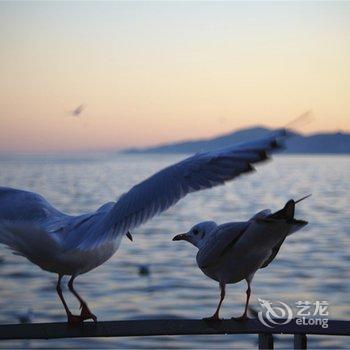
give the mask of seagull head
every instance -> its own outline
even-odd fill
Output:
[[[199,248],[207,238],[214,230],[217,226],[216,222],[210,221],[206,221],[197,224],[190,229],[191,230],[186,233],[182,233],[177,235],[173,238],[173,241],[178,241],[183,240],[187,241],[191,243],[195,246]]]

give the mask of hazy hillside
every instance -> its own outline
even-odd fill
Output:
[[[204,150],[210,150],[220,148],[240,142],[251,140],[265,136],[272,132],[273,129],[258,127],[254,127],[236,131],[228,134],[209,139],[203,139],[192,141],[186,141],[155,146],[147,148],[139,148],[127,149],[122,152],[126,153],[193,153]],[[302,135],[297,133],[293,133],[286,143],[287,147],[284,153],[293,153],[346,154],[350,153],[350,133],[323,133],[308,135]]]

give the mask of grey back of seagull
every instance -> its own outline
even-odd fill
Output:
[[[198,252],[196,257],[197,263],[200,268],[205,268],[212,265],[216,265],[216,264],[227,250],[231,248],[243,234],[247,228],[250,222],[231,222],[233,223],[228,223],[218,226],[210,235],[206,240],[205,244],[200,248]]]

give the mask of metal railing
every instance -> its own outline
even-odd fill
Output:
[[[274,343],[273,334],[285,334],[294,335],[294,349],[307,349],[307,335],[317,335],[350,336],[350,321],[328,320],[328,328],[323,328],[319,325],[297,325],[295,319],[284,325],[277,325],[272,328],[266,327],[256,319],[249,319],[243,322],[231,320],[214,321],[182,319],[170,320],[172,319],[160,319],[158,320],[139,320],[119,321],[87,322],[78,326],[70,326],[66,323],[44,323],[22,324],[12,324],[0,325],[0,340],[39,339],[102,337],[156,336],[169,335],[207,335],[230,334],[257,334],[259,337],[259,349],[273,349]]]

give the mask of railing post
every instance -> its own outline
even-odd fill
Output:
[[[294,349],[302,350],[307,349],[307,338],[306,334],[295,334],[294,337]]]
[[[269,333],[259,333],[259,348],[260,350],[269,349],[274,349],[274,346],[273,335]]]

